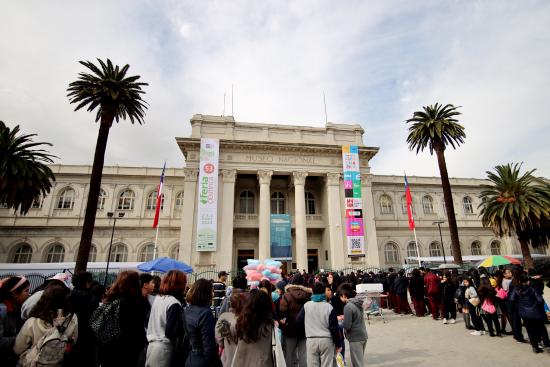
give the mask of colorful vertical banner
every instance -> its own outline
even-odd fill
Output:
[[[345,201],[346,219],[345,217],[348,252],[348,257],[365,257],[365,234],[361,193],[361,179],[359,161],[358,146],[352,145],[342,146]]]
[[[218,182],[219,140],[215,139],[201,138],[200,155],[198,189],[197,231],[197,251],[216,251],[217,247],[217,216]]]
[[[292,260],[291,218],[289,214],[271,214],[270,223],[271,258],[279,260]]]

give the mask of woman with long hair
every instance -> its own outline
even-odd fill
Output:
[[[2,365],[8,367],[16,365],[18,359],[17,355],[13,353],[13,347],[15,343],[16,336],[22,326],[21,314],[20,310],[23,303],[29,296],[30,283],[25,277],[13,276],[1,281],[0,284],[0,356],[2,356]]]
[[[211,282],[206,279],[201,278],[194,283],[186,295],[186,300],[189,305],[184,312],[185,322],[191,348],[185,364],[186,367],[210,367],[221,366],[221,361],[218,355],[218,351],[216,343],[214,330],[215,326],[215,321],[211,307],[213,296],[213,286]]]
[[[415,312],[416,317],[424,317],[425,312],[424,301],[424,288],[423,279],[419,270],[420,269],[413,269],[411,274],[411,278],[409,282],[409,291]]]
[[[55,327],[63,328],[59,330],[68,337],[68,344],[72,344],[77,341],[78,333],[78,324],[77,315],[73,314],[69,299],[69,295],[70,291],[65,287],[60,285],[53,285],[45,289],[40,299],[30,313],[29,318],[25,323],[17,336],[13,351],[20,356],[20,364],[25,366],[30,365],[33,360],[33,346],[39,342],[43,336]]]
[[[99,349],[100,362],[102,367],[117,366],[136,366],[140,355],[146,344],[146,338],[144,324],[147,311],[142,296],[139,278],[139,274],[135,271],[124,271],[119,273],[117,278],[106,294],[104,302],[107,303],[119,302],[119,319],[120,335],[114,340],[107,344],[103,344],[100,340]]]
[[[147,331],[147,336],[148,344],[146,356],[146,367],[168,367],[172,365],[181,365],[185,361],[178,361],[178,364],[174,359],[174,345],[178,336],[183,333],[183,311],[184,293],[187,283],[187,278],[185,274],[178,270],[171,270],[162,278],[159,290],[159,294],[156,298],[151,309]]]
[[[476,331],[471,332],[470,335],[480,336],[484,334],[484,327],[483,322],[481,316],[481,306],[479,297],[475,288],[473,285],[474,284],[471,278],[466,278],[463,280],[465,304],[467,304],[472,323]]]
[[[220,346],[221,352],[221,360],[224,367],[231,367],[238,341],[236,326],[237,317],[240,315],[247,297],[247,294],[242,292],[234,292],[230,298],[230,306],[229,311],[220,315],[215,327],[215,335],[217,344]]]
[[[237,335],[239,340],[233,361],[233,366],[240,366],[244,367],[255,366],[270,367],[274,366],[271,349],[272,345],[273,315],[272,303],[270,295],[266,292],[259,290],[252,290],[250,293],[241,313],[237,316],[236,329]]]

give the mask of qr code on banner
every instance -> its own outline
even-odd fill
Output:
[[[351,241],[351,250],[361,250],[361,239],[359,238],[352,238]]]

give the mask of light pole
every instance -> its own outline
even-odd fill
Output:
[[[442,236],[441,228],[441,224],[445,222],[443,221],[435,221],[431,224],[435,225],[436,224],[438,225],[441,242],[443,257],[445,265],[446,263],[446,259],[444,247]]]
[[[117,218],[114,214],[114,212],[108,212],[107,215],[109,219],[113,218],[114,217],[114,222],[113,222],[111,238],[108,253],[107,265],[106,266],[104,281],[104,287],[106,287],[108,274],[109,267],[113,241],[115,227]],[[118,218],[120,218],[124,217],[125,213],[123,212],[118,212],[117,215],[118,213]]]

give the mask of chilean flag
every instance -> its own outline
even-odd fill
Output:
[[[162,191],[164,180],[166,162],[165,161],[160,179],[160,182],[157,189],[157,193],[156,210],[154,219],[153,228],[157,228],[160,214],[160,209],[161,209],[163,194],[162,196]]]
[[[414,230],[415,226],[415,224],[412,211],[412,206],[413,202],[407,178],[405,173],[404,179],[405,185],[406,198],[407,210],[409,225],[410,231]]]

